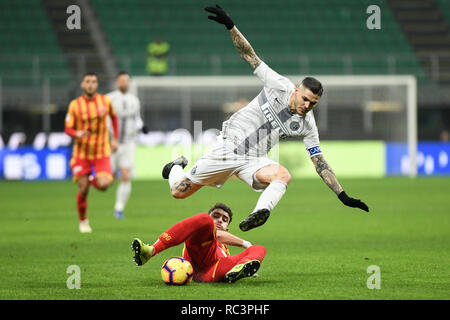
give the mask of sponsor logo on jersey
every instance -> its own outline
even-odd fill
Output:
[[[172,238],[170,235],[165,232],[162,234],[162,236],[166,241],[170,241]]]
[[[270,105],[267,101],[266,103],[260,106],[261,109],[264,115],[269,122],[272,128],[276,130],[278,130],[280,137],[281,138],[283,139],[287,137],[287,135],[281,127],[278,122],[276,118],[277,117],[273,115],[270,109]]]

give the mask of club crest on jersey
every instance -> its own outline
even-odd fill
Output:
[[[292,121],[290,124],[290,129],[294,131],[297,131],[298,130],[300,126],[299,122],[295,121]]]
[[[106,107],[102,105],[101,104],[98,108],[98,115],[99,117],[103,117],[106,113]]]

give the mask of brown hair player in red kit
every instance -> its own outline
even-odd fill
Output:
[[[232,283],[242,278],[254,275],[259,268],[266,254],[266,250],[263,246],[255,245],[228,232],[228,227],[232,218],[232,210],[224,204],[218,203],[206,213],[200,213],[175,224],[161,235],[152,246],[145,244],[139,239],[134,239],[132,246],[134,253],[134,260],[138,266],[142,266],[155,255],[169,248],[180,244],[184,242],[183,257],[192,264],[194,272],[193,280],[199,282],[227,282]],[[231,256],[227,245],[245,248],[241,253]]]

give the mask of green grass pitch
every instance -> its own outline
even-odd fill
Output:
[[[343,206],[321,180],[317,179],[293,180],[286,193],[264,226],[244,233],[239,230],[238,224],[253,208],[259,195],[242,182],[234,180],[227,182],[222,189],[204,188],[188,199],[178,200],[171,198],[166,181],[135,181],[124,221],[114,220],[113,213],[116,184],[104,193],[92,189],[89,196],[88,215],[94,232],[90,234],[79,234],[75,202],[76,185],[71,182],[0,182],[0,299],[234,299],[450,299],[450,178],[430,178],[340,179],[348,195],[364,200],[371,209],[370,214]],[[160,279],[160,269],[165,259],[181,255],[181,246],[167,250],[142,267],[138,267],[132,262],[131,241],[136,236],[152,244],[162,232],[181,219],[206,210],[218,201],[228,204],[235,211],[230,231],[247,240],[266,247],[267,254],[256,278],[242,279],[234,284],[216,283],[194,283],[181,287],[166,286]],[[66,285],[69,265],[78,265],[81,270],[81,290],[69,290]],[[367,268],[372,265],[380,266],[381,273],[381,289],[367,289]],[[240,248],[231,248],[232,255],[240,252]]]

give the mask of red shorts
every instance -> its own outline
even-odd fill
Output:
[[[110,160],[110,157],[105,157],[97,159],[90,160],[84,159],[72,158],[70,162],[70,166],[72,170],[73,176],[73,181],[77,181],[79,177],[85,175],[90,174],[93,170],[96,176],[108,176],[111,178],[113,178]]]

